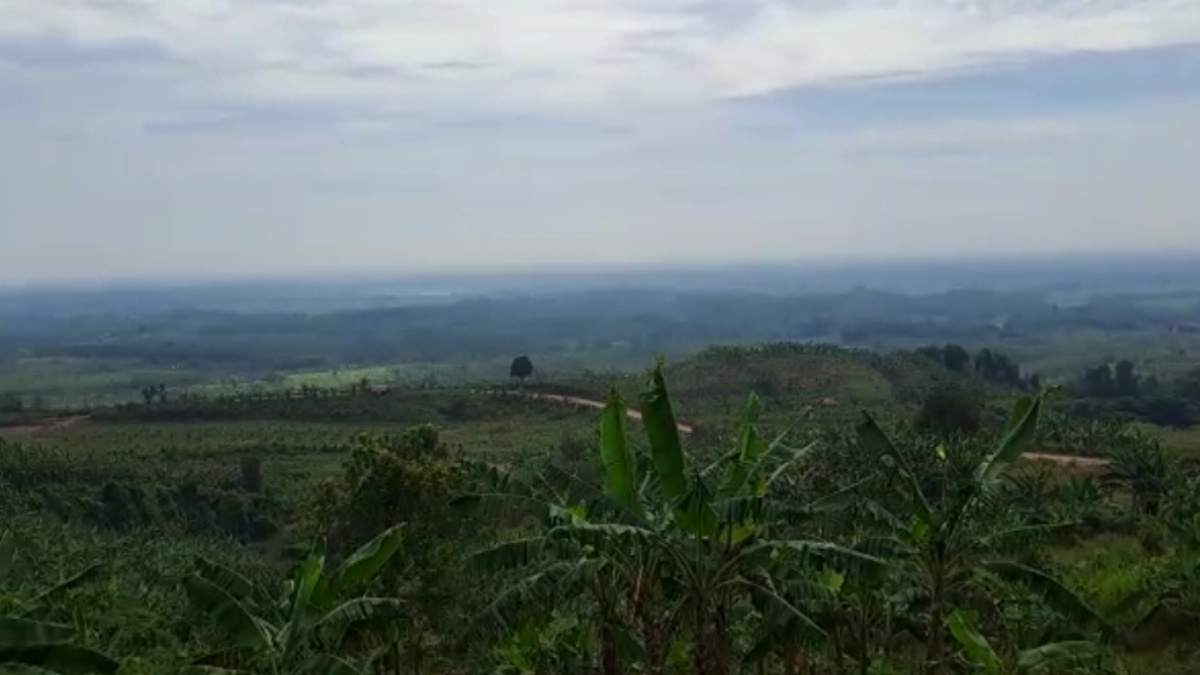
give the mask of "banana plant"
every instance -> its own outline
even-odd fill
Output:
[[[42,672],[58,673],[62,675],[105,674],[116,672],[120,665],[102,653],[72,644],[76,632],[71,626],[35,620],[29,617],[55,596],[80,585],[95,577],[99,569],[99,565],[93,565],[27,600],[13,599],[10,613],[0,616],[0,665],[11,664]],[[15,539],[11,532],[0,533],[0,579],[5,578],[14,567],[17,552]]]
[[[660,369],[655,369],[641,405],[655,475],[661,491],[660,502],[670,505],[673,512],[668,550],[680,598],[676,609],[690,624],[695,669],[700,674],[723,675],[730,670],[733,655],[730,625],[735,605],[743,598],[754,599],[780,610],[818,634],[825,632],[806,612],[779,593],[772,583],[772,564],[781,557],[824,558],[827,564],[880,565],[882,560],[822,540],[778,538],[784,524],[796,513],[812,513],[837,507],[858,489],[857,484],[825,498],[776,500],[769,491],[788,465],[803,459],[812,447],[787,452],[783,434],[770,441],[759,433],[757,424],[761,411],[761,401],[752,393],[744,409],[733,450],[714,465],[690,477],[679,439],[678,430]]]
[[[949,605],[965,592],[982,569],[1002,577],[1022,582],[1037,589],[1060,610],[1078,620],[1111,633],[1111,629],[1097,613],[1069,589],[1046,573],[996,555],[1012,542],[1071,525],[1067,523],[1038,524],[998,529],[993,499],[1003,470],[1019,458],[1025,445],[1035,434],[1043,400],[1041,395],[1019,400],[1013,408],[1008,426],[996,445],[981,459],[960,485],[949,486],[936,500],[928,496],[922,482],[898,448],[868,413],[858,429],[862,447],[881,456],[896,470],[905,485],[911,518],[904,520],[874,502],[866,504],[889,531],[888,541],[893,553],[921,583],[928,602],[925,663],[928,673],[944,670],[946,617]],[[940,445],[937,453],[945,462],[946,449]]]
[[[813,511],[831,506],[836,499],[817,500],[799,507],[770,498],[770,487],[787,465],[803,458],[806,450],[788,452],[783,435],[770,442],[756,428],[762,404],[753,394],[747,402],[732,451],[702,470],[690,469],[661,369],[656,367],[640,400],[641,416],[649,447],[648,456],[640,457],[626,438],[626,405],[615,391],[599,419],[599,453],[604,472],[603,505],[591,510],[550,504],[551,522],[543,535],[505,543],[478,553],[476,559],[522,563],[537,561],[534,571],[502,594],[498,600],[567,597],[562,583],[591,585],[596,608],[602,673],[622,672],[621,635],[637,635],[644,671],[662,673],[672,638],[679,632],[690,636],[695,670],[702,675],[725,675],[733,665],[732,619],[735,605],[743,598],[758,598],[816,628],[814,621],[773,589],[767,572],[770,562],[780,556],[837,558],[879,564],[876,558],[820,540],[773,538],[784,517],[783,510]]]
[[[1002,654],[996,651],[978,629],[973,614],[956,609],[947,619],[947,626],[952,636],[959,644],[967,661],[976,669],[986,675],[1019,675],[1079,673],[1094,672],[1091,666],[1100,652],[1097,644],[1090,641],[1065,641],[1046,644],[1009,654]]]
[[[186,671],[191,675],[237,671],[223,670],[214,666],[232,661],[266,663],[272,673],[297,673],[335,675],[353,675],[360,672],[355,666],[335,654],[349,634],[398,616],[402,609],[400,599],[361,595],[398,551],[402,541],[402,529],[394,527],[382,533],[349,556],[333,570],[327,570],[323,555],[312,554],[294,570],[292,577],[285,585],[286,595],[280,599],[268,590],[257,586],[235,571],[204,559],[198,559],[195,572],[183,579],[182,584],[192,605],[207,615],[225,636],[224,649],[203,658]]]

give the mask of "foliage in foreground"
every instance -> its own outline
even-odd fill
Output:
[[[223,632],[225,649],[201,659],[195,664],[212,672],[212,665],[266,666],[271,673],[288,672],[347,674],[359,673],[357,668],[338,654],[350,639],[363,639],[401,614],[403,606],[399,599],[362,595],[401,547],[402,529],[390,528],[348,557],[333,570],[327,570],[324,555],[312,554],[295,569],[282,597],[256,586],[235,571],[202,559],[197,561],[197,571],[182,581],[189,600]]]
[[[519,569],[489,608],[486,617],[519,639],[538,609],[574,607],[588,618],[601,672],[611,675],[633,669],[651,673],[678,672],[684,659],[698,675],[725,675],[745,661],[780,663],[786,670],[817,667],[869,671],[890,651],[910,649],[879,630],[896,618],[895,582],[900,581],[925,619],[923,669],[935,671],[948,667],[945,639],[947,618],[957,616],[959,633],[967,634],[956,608],[979,590],[979,569],[1029,584],[1086,628],[1107,626],[1085,603],[1049,574],[1005,557],[1007,539],[1023,539],[1059,524],[992,529],[1001,474],[1034,435],[1042,404],[1041,397],[1021,399],[998,443],[960,476],[945,467],[934,495],[906,456],[868,416],[860,428],[861,450],[880,458],[880,469],[830,494],[802,497],[788,477],[814,455],[816,447],[789,448],[785,434],[770,441],[756,428],[762,404],[751,395],[731,449],[701,468],[685,453],[661,371],[656,369],[639,403],[648,451],[639,454],[626,436],[624,403],[615,391],[601,417],[599,433],[603,486],[596,498],[579,502],[549,500],[528,486],[486,499],[541,502],[545,520],[541,533],[496,544],[473,557],[488,570]],[[840,543],[821,535],[833,515],[855,505],[878,522],[851,529]],[[581,648],[577,624],[544,624],[563,638],[570,654]],[[535,659],[513,657],[511,645],[500,653],[516,671],[544,672]],[[864,496],[882,490],[890,502],[885,506]],[[948,450],[939,445],[940,462],[949,465]],[[561,653],[548,661],[562,667]]]
[[[467,460],[441,439],[464,440],[460,431],[419,426],[401,434],[341,435],[336,447],[302,454],[290,445],[270,451],[220,445],[193,426],[171,431],[206,437],[204,449],[67,456],[26,449],[1,463],[0,507],[23,514],[14,523],[47,571],[18,570],[20,597],[31,598],[95,550],[124,568],[87,587],[75,586],[26,618],[73,628],[66,642],[121,656],[127,674],[171,672],[183,661],[195,674],[225,669],[267,673],[336,672],[386,673],[811,673],[1168,673],[1169,667],[1133,671],[1143,658],[1188,659],[1200,602],[1200,484],[1147,437],[1115,427],[1052,425],[1031,436],[1045,405],[1036,397],[1021,405],[1007,428],[996,433],[990,411],[978,432],[942,428],[929,435],[865,418],[859,428],[763,435],[759,427],[775,422],[751,396],[734,433],[681,434],[660,372],[639,399],[645,433],[631,434],[620,397],[614,396],[601,416],[597,443],[582,440],[573,426],[546,454],[536,450],[554,434],[529,435],[523,453]],[[93,492],[109,481],[136,487],[150,477],[164,484],[197,479],[205,490],[276,500],[282,531],[293,541],[322,541],[328,564],[315,555],[297,561],[287,539],[248,546],[178,529],[164,518],[118,527],[83,518],[58,529],[83,543],[61,547],[36,528],[54,517],[22,512],[54,493]],[[1012,462],[1033,437],[1041,450],[1094,440],[1093,453],[1113,460],[1106,475],[1063,477]],[[316,591],[389,523],[404,523],[405,540],[366,584],[331,594]],[[450,497],[466,491],[474,496],[459,502],[505,506],[496,512],[451,510]],[[358,621],[328,617],[349,602],[377,613]],[[1,596],[0,614],[15,613],[14,596]],[[289,564],[294,568],[283,588],[276,581]],[[246,457],[264,457],[267,466],[249,466]],[[166,588],[175,604],[163,603],[157,589]],[[142,537],[156,548],[128,546]]]
[[[0,669],[7,664],[17,664],[42,671],[67,675],[90,673],[108,674],[117,672],[119,664],[99,652],[74,644],[75,630],[72,626],[37,620],[38,612],[56,596],[71,588],[87,582],[97,574],[98,566],[91,566],[30,598],[0,596],[4,613],[0,615]],[[11,532],[0,532],[0,582],[4,579],[13,565],[17,554],[16,540]]]

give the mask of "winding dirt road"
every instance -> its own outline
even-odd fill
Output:
[[[1048,463],[1070,469],[1087,470],[1097,470],[1105,468],[1110,464],[1110,460],[1103,458],[1045,453],[1025,453],[1021,456],[1029,461]],[[536,392],[531,392],[524,395],[533,399],[560,403],[573,406],[601,410],[607,405],[601,401],[576,396]],[[690,434],[694,433],[694,426],[686,423],[677,422],[677,427],[681,433]],[[628,407],[626,413],[629,419],[640,421],[642,417],[641,412]]]
[[[76,415],[67,417],[49,418],[38,424],[7,427],[0,427],[0,436],[10,437],[42,434],[64,430],[86,421],[90,419],[90,415]]]
[[[14,437],[45,434],[64,430],[90,420],[90,415],[75,415],[49,419],[40,424],[0,428],[0,437]],[[1053,464],[1064,468],[1088,471],[1105,469],[1111,461],[1104,458],[1046,453],[1024,453],[1022,457],[1030,461]],[[519,394],[532,399],[597,410],[601,410],[607,405],[602,401],[571,395],[536,392],[528,392]],[[677,428],[681,433],[691,435],[695,430],[695,426],[684,422],[677,422]],[[640,421],[642,417],[641,411],[627,407],[626,414],[629,419]]]
[[[1102,469],[1109,466],[1110,460],[1105,458],[1082,456],[1040,453],[1025,453],[1021,456],[1026,460],[1053,463],[1067,468],[1080,469]]]
[[[531,399],[556,402],[579,407],[583,407],[600,410],[605,408],[606,404],[600,401],[574,396],[536,392],[532,392],[525,395]],[[692,434],[695,430],[694,426],[683,422],[677,422],[676,426],[681,433]],[[626,414],[629,419],[640,421],[642,417],[641,411],[631,408],[626,408]]]

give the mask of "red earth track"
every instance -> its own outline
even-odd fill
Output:
[[[1031,461],[1054,464],[1065,468],[1080,469],[1101,469],[1106,467],[1110,464],[1110,460],[1104,458],[1046,453],[1023,453],[1022,458]],[[571,395],[536,392],[524,394],[529,398],[600,410],[604,408],[606,404],[600,401]],[[693,433],[695,429],[693,425],[678,422],[677,426],[680,432],[687,434]],[[640,421],[642,416],[639,410],[627,409],[627,416],[631,419]]]

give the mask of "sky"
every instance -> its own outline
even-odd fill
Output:
[[[0,281],[24,283],[63,280],[395,273],[585,265],[1178,251],[1200,251],[1200,0],[0,0]]]

